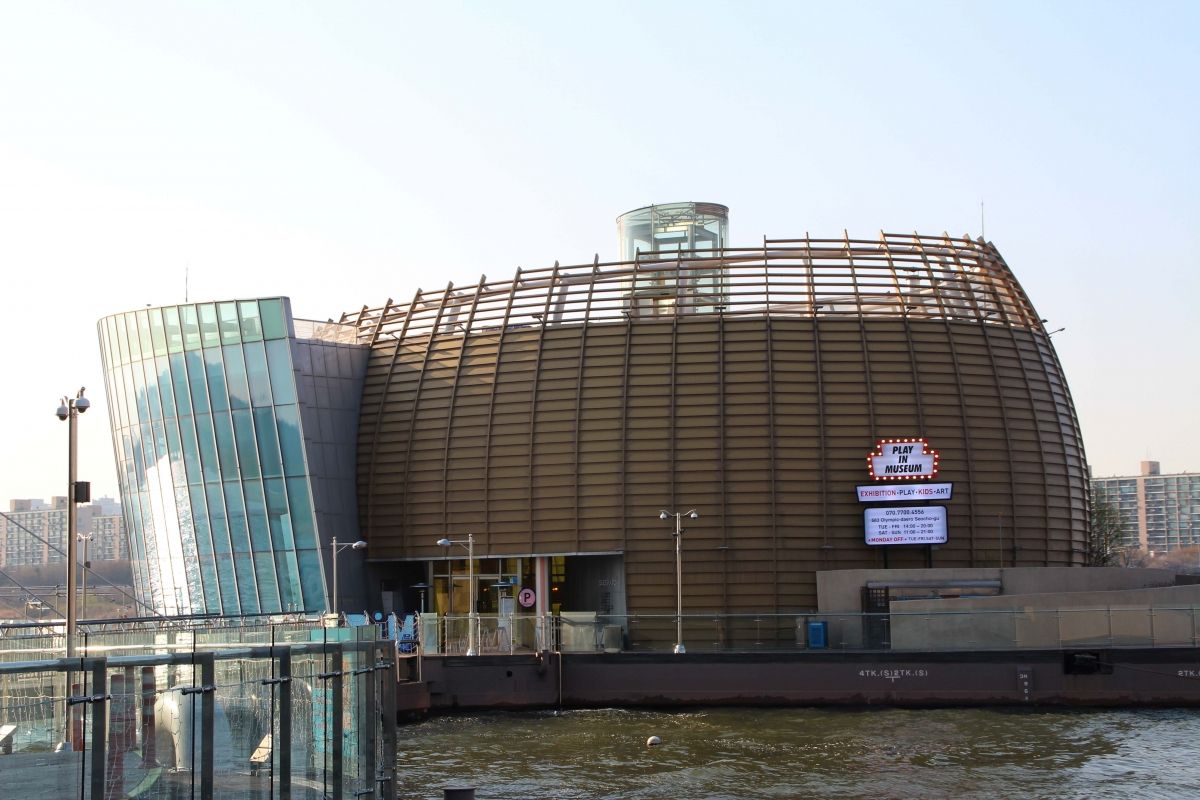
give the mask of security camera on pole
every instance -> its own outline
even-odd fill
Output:
[[[68,485],[67,508],[68,515],[66,535],[67,545],[67,584],[65,641],[67,658],[74,658],[76,654],[77,622],[76,610],[77,560],[77,502],[90,502],[90,483],[76,480],[77,458],[77,442],[76,417],[90,409],[90,401],[84,396],[85,388],[81,387],[74,399],[64,396],[55,414],[60,420],[68,422],[69,453],[68,460]]]

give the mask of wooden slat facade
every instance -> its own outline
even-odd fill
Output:
[[[731,613],[813,608],[816,569],[883,567],[884,553],[863,544],[863,510],[853,487],[869,482],[864,459],[879,438],[924,436],[941,454],[941,480],[954,482],[947,543],[931,551],[934,566],[1082,565],[1087,529],[1087,479],[1081,438],[1065,379],[1041,321],[994,247],[967,239],[883,235],[879,240],[785,241],[753,250],[521,272],[512,280],[441,292],[358,314],[361,334],[374,340],[362,405],[359,446],[360,512],[374,561],[437,558],[444,554],[433,542],[444,535],[475,534],[477,556],[623,552],[630,612],[668,612],[675,606],[671,527],[657,518],[660,509],[701,511],[684,534],[687,609]],[[705,309],[687,305],[688,270],[715,268],[726,269],[725,303]],[[679,295],[639,306],[635,282],[644,271],[669,272]],[[926,548],[894,547],[887,556],[889,567],[924,567]]]

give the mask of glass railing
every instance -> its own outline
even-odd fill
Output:
[[[235,630],[179,632],[152,638],[148,632],[106,633],[104,646],[91,642],[94,655],[72,659],[10,660],[0,664],[0,774],[4,781],[3,795],[30,800],[136,798],[314,798],[395,797],[396,730],[395,725],[396,643],[377,639],[377,628],[310,628],[300,631],[257,631],[267,642],[231,642],[228,633]]]
[[[845,650],[964,651],[1098,647],[1200,647],[1200,608],[1107,607],[1039,610],[992,610],[882,613],[686,614],[682,617],[682,641],[687,652]],[[569,652],[671,652],[679,640],[676,615],[599,615],[592,613],[563,614],[550,617],[481,615],[477,617],[425,615],[417,625],[421,651],[427,654],[465,655],[472,648],[471,626],[475,626],[474,647],[477,654],[503,654],[548,649]],[[418,645],[414,642],[401,645],[401,652],[414,651]]]

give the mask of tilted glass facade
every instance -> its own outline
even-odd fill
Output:
[[[144,603],[164,614],[317,611],[326,607],[325,578],[311,473],[308,467],[296,362],[297,352],[311,361],[309,351],[296,342],[287,297],[139,309],[101,319],[99,328],[120,486],[129,531],[135,583]]]

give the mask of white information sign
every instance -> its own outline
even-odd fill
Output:
[[[940,544],[947,542],[946,508],[942,506],[912,506],[908,507],[886,507],[868,508],[864,513],[866,545]]]
[[[861,485],[857,486],[857,494],[859,502],[886,502],[909,501],[951,500],[953,483],[932,483],[930,484],[907,484]]]

